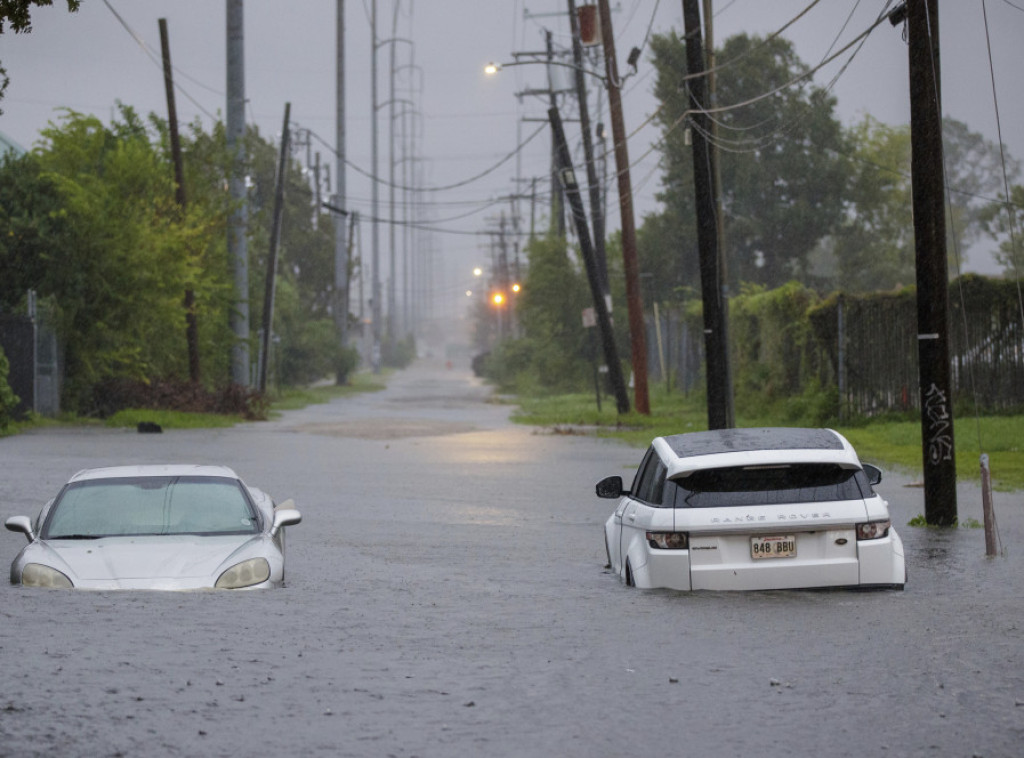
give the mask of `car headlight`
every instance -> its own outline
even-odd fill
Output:
[[[215,588],[222,589],[237,589],[252,586],[266,581],[270,576],[270,567],[268,561],[264,558],[255,558],[244,561],[233,566],[222,573],[215,584]]]
[[[646,532],[646,538],[651,548],[658,549],[668,549],[679,550],[688,548],[688,534],[684,532]]]
[[[46,565],[35,563],[27,563],[22,570],[21,584],[25,586],[68,589],[73,588],[73,584],[67,576],[61,572]]]
[[[855,524],[857,541],[878,539],[886,537],[889,533],[891,525],[891,520],[880,520]]]

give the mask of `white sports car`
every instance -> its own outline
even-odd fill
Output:
[[[598,497],[620,499],[615,510],[604,526],[608,564],[629,586],[683,590],[754,590],[826,587],[885,587],[902,589],[906,580],[903,544],[891,524],[887,503],[871,488],[882,479],[879,468],[862,464],[846,438],[831,429],[758,428],[709,431],[655,438],[641,462],[630,490],[624,491],[621,476],[608,477],[596,485]]]
[[[7,518],[7,529],[25,534],[29,542],[11,563],[11,583],[41,587],[99,589],[185,590],[209,588],[244,589],[280,586],[284,578],[284,527],[301,522],[301,516],[290,499],[277,507],[266,493],[245,485],[230,468],[215,466],[173,465],[140,465],[84,470],[74,475],[55,498],[44,506],[33,523],[27,515]]]

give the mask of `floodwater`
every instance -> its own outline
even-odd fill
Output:
[[[1020,492],[996,495],[1005,558],[986,559],[982,529],[931,530],[901,526],[923,510],[922,493],[906,476],[887,475],[881,486],[908,550],[909,580],[905,592],[682,593],[632,590],[606,572],[601,528],[611,504],[593,497],[593,484],[607,474],[629,475],[641,452],[611,441],[545,433],[508,423],[509,407],[488,401],[489,393],[464,370],[424,361],[392,378],[389,390],[285,414],[278,420],[221,430],[173,431],[154,436],[107,429],[47,429],[0,441],[0,515],[33,514],[76,469],[100,465],[159,461],[224,463],[280,501],[293,496],[305,519],[288,533],[287,586],[279,591],[172,593],[47,591],[0,585],[0,756],[231,756],[251,754],[347,756],[620,756],[624,755],[1019,756],[1024,738],[1024,505]],[[977,487],[960,487],[960,518],[982,519]],[[25,541],[22,534],[0,533],[0,562],[10,562]]]

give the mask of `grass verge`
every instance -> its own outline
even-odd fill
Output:
[[[576,394],[541,397],[516,397],[517,409],[511,418],[518,423],[575,431],[619,439],[637,447],[646,447],[653,437],[707,429],[707,413],[702,396],[685,397],[652,388],[650,417],[635,413],[617,414],[613,398],[603,398],[600,412],[593,394]],[[958,478],[965,480],[980,481],[979,455],[983,452],[989,455],[994,487],[1003,491],[1024,489],[1024,415],[1009,416],[959,417],[954,419]],[[919,422],[884,419],[855,424],[838,424],[833,427],[848,438],[862,460],[902,471],[913,477],[920,477],[922,469],[922,442]],[[737,414],[737,426],[787,426],[799,424],[767,409],[757,415]]]

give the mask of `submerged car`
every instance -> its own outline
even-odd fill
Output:
[[[907,577],[902,543],[891,522],[887,504],[872,488],[882,480],[880,468],[860,462],[852,446],[842,435],[830,429],[754,428],[698,432],[655,438],[643,458],[629,491],[624,491],[621,477],[611,476],[596,484],[598,497],[620,500],[604,527],[608,566],[629,586],[683,590],[756,590],[829,587],[885,587],[902,589]]]
[[[32,521],[27,515],[7,518],[7,529],[25,534],[29,541],[13,561],[10,576],[12,584],[55,588],[165,590],[220,589],[250,589],[280,586],[285,578],[285,527],[300,523],[301,515],[290,499],[277,506],[266,493],[244,484],[230,467],[202,465],[141,465],[90,469],[75,474]]]

